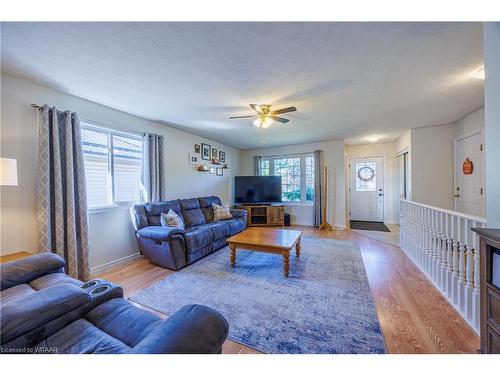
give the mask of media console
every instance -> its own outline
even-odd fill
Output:
[[[284,204],[238,204],[234,207],[238,209],[243,209],[247,211],[247,226],[284,226]]]

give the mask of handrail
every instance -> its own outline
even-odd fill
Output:
[[[468,220],[486,224],[486,218],[481,217],[467,214],[457,211],[455,211],[438,207],[425,204],[418,202],[413,201],[404,199],[400,199],[401,202],[404,202],[434,210],[438,211]]]

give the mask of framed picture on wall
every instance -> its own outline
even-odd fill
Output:
[[[218,150],[214,148],[212,148],[211,153],[212,158],[218,158]]]
[[[225,152],[221,151],[219,151],[219,160],[222,164],[223,163],[226,161],[225,156]]]
[[[194,147],[194,151],[196,154],[200,154],[201,150],[201,148],[200,144],[195,144]]]
[[[210,167],[209,173],[211,174],[215,174],[216,172],[216,168],[214,167]]]
[[[198,161],[199,156],[195,154],[191,153],[190,155],[189,153],[189,160],[190,164],[198,164],[199,159]]]
[[[211,158],[211,146],[207,144],[202,143],[201,146],[201,158],[204,160],[210,160]]]
[[[223,176],[223,168],[216,168],[216,175],[219,176]]]

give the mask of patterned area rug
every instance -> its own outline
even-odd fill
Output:
[[[385,348],[359,248],[351,242],[303,236],[300,259],[293,253],[290,257],[290,277],[285,279],[282,272],[282,257],[278,255],[248,251],[238,250],[235,269],[230,267],[228,247],[222,249],[131,297],[133,301],[166,314],[171,315],[184,305],[193,303],[204,304],[221,312],[230,324],[229,338],[260,351],[270,353],[385,353]]]

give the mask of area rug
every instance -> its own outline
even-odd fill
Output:
[[[230,266],[229,251],[226,247],[175,273],[130,298],[133,301],[166,314],[171,315],[184,305],[194,303],[206,305],[220,311],[230,323],[229,339],[266,353],[385,353],[385,347],[359,248],[353,242],[307,237],[303,237],[301,255],[298,259],[294,253],[290,257],[290,278],[283,277],[282,256],[266,253],[238,250],[235,269]]]

